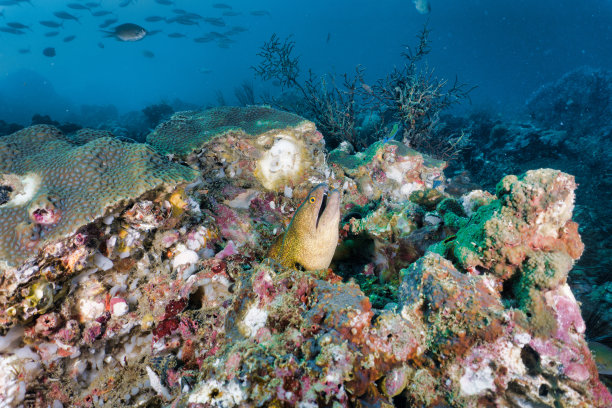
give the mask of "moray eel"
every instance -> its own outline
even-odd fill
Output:
[[[340,192],[335,189],[330,191],[326,184],[319,184],[311,190],[304,201],[295,212],[287,230],[279,236],[269,250],[267,256],[279,262],[283,267],[308,270],[328,269],[338,243],[340,214]]]

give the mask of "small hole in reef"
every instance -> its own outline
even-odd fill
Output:
[[[0,205],[2,205],[10,201],[10,194],[13,190],[14,189],[10,186],[6,185],[0,185]]]
[[[539,388],[539,395],[543,397],[546,397],[548,394],[550,389],[548,385],[546,384],[541,384]]]
[[[348,222],[353,218],[354,218],[358,220],[363,218],[360,212],[351,212],[343,216],[342,221],[344,223]]]
[[[404,393],[400,393],[400,394],[394,397],[393,396],[392,403],[393,401],[393,406],[399,408],[409,408],[411,405],[408,404],[408,401]]]
[[[204,287],[200,286],[196,291],[189,296],[189,300],[187,308],[189,310],[198,310],[202,308],[202,300],[204,296]]]
[[[502,290],[500,295],[502,300],[507,307],[516,307],[517,305],[514,288],[520,278],[517,273],[516,275],[507,280],[503,282]]]
[[[523,363],[527,369],[528,374],[532,376],[537,375],[541,370],[541,359],[538,352],[534,350],[531,346],[525,345],[521,350],[521,359]]]

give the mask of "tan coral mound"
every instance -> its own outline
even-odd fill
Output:
[[[305,188],[307,192],[313,182],[323,182],[329,173],[325,164],[323,136],[317,130],[313,123],[293,114],[262,106],[222,107],[210,109],[202,112],[190,111],[176,113],[167,121],[159,125],[147,138],[147,142],[164,154],[185,160],[191,165],[202,169],[205,174],[211,163],[219,163],[223,165],[223,173],[216,172],[218,177],[225,176],[235,179],[243,179],[245,185],[260,184],[267,190],[280,192],[287,188],[293,188],[307,180],[312,179]]]
[[[194,111],[179,112],[173,115],[171,119],[159,125],[152,133],[147,136],[147,142],[163,153],[179,155],[186,155],[213,138],[231,130],[240,130],[249,135],[261,134],[273,129],[281,129],[289,127],[294,127],[307,120],[299,116],[259,105],[250,107],[217,107],[200,112]]]
[[[148,191],[168,184],[172,185],[192,179],[196,173],[187,167],[171,163],[144,144],[129,144],[110,137],[97,138],[81,146],[74,145],[55,126],[37,125],[22,130],[0,139],[0,182],[10,193],[8,201],[0,205],[0,268],[13,267],[34,255],[41,247],[74,232],[80,227],[104,215],[108,208],[137,197]]]

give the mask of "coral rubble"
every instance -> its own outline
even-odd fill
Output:
[[[511,406],[608,407],[612,397],[598,379],[597,370],[586,343],[580,310],[565,279],[583,248],[572,214],[575,184],[572,176],[548,168],[502,179],[495,196],[477,190],[455,200],[445,193],[444,165],[395,142],[375,144],[363,154],[353,154],[344,146],[331,153],[328,166],[322,138],[310,121],[268,108],[248,107],[177,113],[147,137],[166,158],[138,143],[127,143],[85,132],[80,147],[52,127],[32,127],[0,140],[3,151],[19,153],[22,160],[2,166],[0,220],[5,223],[34,225],[41,238],[35,244],[6,249],[0,255],[9,268],[2,271],[3,334],[0,338],[0,406],[153,406],[228,407],[405,406],[442,407]],[[330,269],[318,264],[304,271],[266,257],[267,249],[291,222],[301,202],[323,191],[319,183],[330,186],[327,207],[340,206],[339,244]],[[53,144],[63,156],[62,166],[48,167],[44,144]],[[18,245],[7,227],[1,235],[8,245]],[[19,143],[35,143],[35,149],[24,151]],[[335,236],[324,247],[336,248]],[[1,212],[9,204],[19,210]],[[31,187],[27,174],[38,180]]]

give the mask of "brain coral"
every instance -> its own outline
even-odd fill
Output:
[[[247,107],[219,107],[200,112],[190,111],[176,113],[170,120],[159,125],[152,133],[147,136],[147,142],[163,153],[167,154],[186,155],[214,137],[232,130],[241,130],[249,135],[261,134],[273,129],[281,129],[289,127],[295,127],[306,120],[302,117],[289,113],[262,106],[251,106]]]
[[[0,270],[15,266],[34,254],[44,245],[67,236],[80,227],[105,214],[106,210],[124,201],[136,198],[146,192],[159,187],[172,185],[193,179],[197,174],[189,168],[169,162],[144,144],[126,143],[110,137],[96,138],[80,146],[73,143],[55,127],[46,125],[36,125],[0,138],[0,183],[7,199],[0,201]]]

